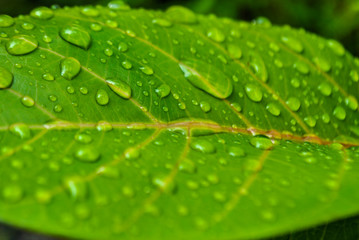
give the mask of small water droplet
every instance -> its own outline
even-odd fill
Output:
[[[23,123],[16,123],[11,125],[10,125],[9,129],[11,133],[15,135],[16,136],[20,137],[22,139],[29,139],[31,136],[31,132],[29,126]]]
[[[128,70],[132,69],[133,66],[132,63],[127,60],[126,60],[121,63],[121,64],[124,69]]]
[[[16,203],[22,200],[24,196],[24,194],[23,190],[20,186],[16,185],[9,185],[11,186],[6,186],[2,191],[2,196],[5,201],[9,203]]]
[[[126,52],[128,49],[128,45],[124,42],[120,42],[118,46],[118,50],[121,52]]]
[[[21,98],[21,102],[23,105],[27,107],[31,107],[35,105],[35,103],[34,99],[29,96],[25,96]]]
[[[359,80],[359,75],[357,71],[356,70],[352,70],[350,71],[350,75],[351,79],[355,82],[358,82]]]
[[[310,72],[309,68],[307,64],[301,61],[298,61],[294,63],[293,66],[297,71],[304,75],[306,75]]]
[[[189,9],[182,6],[170,6],[166,11],[168,18],[175,22],[180,23],[189,24],[193,24],[197,22],[197,17],[195,13],[194,13]]]
[[[111,124],[112,123],[110,123],[106,121],[99,121],[96,126],[96,129],[99,131],[107,132],[112,130],[113,128]]]
[[[90,26],[91,30],[96,31],[94,32],[98,32],[102,30],[102,26],[100,24],[96,23],[92,23]]]
[[[13,18],[10,16],[9,15],[1,14],[0,17],[0,27],[8,27],[12,26],[15,22]]]
[[[108,8],[115,10],[119,10],[126,11],[131,9],[129,5],[122,1],[112,1],[110,2],[109,2],[107,6],[108,6]]]
[[[170,27],[172,26],[172,22],[166,19],[160,18],[155,18],[157,19],[153,19],[152,22],[154,24],[158,25],[162,27]]]
[[[131,96],[132,91],[130,86],[125,82],[118,79],[114,80],[110,79],[108,80],[106,80],[107,85],[109,86],[111,90],[112,90],[119,96],[125,99],[129,99]]]
[[[329,40],[328,39],[327,44],[335,54],[339,56],[343,56],[345,54],[345,50],[343,46],[338,42],[335,40]]]
[[[144,74],[149,75],[153,75],[154,72],[152,68],[146,65],[141,67],[140,68],[140,69]]]
[[[244,157],[246,154],[244,150],[242,150],[244,149],[238,146],[231,146],[227,148],[227,151],[230,156],[235,157]]]
[[[324,59],[319,57],[315,57],[313,60],[313,61],[317,67],[321,69],[321,70],[325,72],[329,72],[331,70],[331,66],[329,62],[328,61]]]
[[[60,32],[60,35],[62,39],[74,45],[84,49],[87,50],[89,47],[91,43],[91,37],[89,33],[82,27],[78,25],[70,25],[62,28]]]
[[[99,9],[98,11],[97,9],[93,7],[87,6],[88,7],[83,7],[81,10],[81,14],[82,14],[89,17],[96,17],[100,15]]]
[[[75,136],[75,140],[78,142],[86,144],[91,143],[93,139],[92,138],[91,136],[85,133],[77,133]]]
[[[70,57],[63,59],[60,64],[61,72],[61,76],[68,80],[71,80],[78,75],[81,69],[81,67],[80,63],[77,59]]]
[[[103,106],[108,104],[109,102],[109,97],[107,92],[103,89],[99,89],[98,91],[97,89],[96,97],[96,101],[98,104]]]
[[[333,112],[333,114],[337,119],[341,120],[344,120],[346,117],[346,112],[344,108],[340,106],[339,106],[335,107],[335,108]]]
[[[139,149],[135,148],[130,148],[126,150],[125,153],[125,158],[129,160],[133,160],[139,158],[141,154],[140,153]]]
[[[281,111],[279,107],[276,103],[269,103],[266,107],[266,108],[268,111],[269,112],[274,116],[279,116],[281,112]]]
[[[6,69],[2,67],[0,67],[0,89],[3,89],[8,88],[12,85],[13,79],[13,74]]]
[[[192,174],[196,172],[196,166],[194,162],[186,158],[182,161],[181,162],[179,165],[179,169],[180,171]]]
[[[96,162],[100,157],[100,152],[94,147],[85,146],[77,149],[74,155],[76,159],[77,159],[83,162]]]
[[[207,37],[213,40],[213,41],[221,43],[222,42],[225,40],[225,34],[224,36],[223,32],[216,28],[211,28],[207,33]]]
[[[315,127],[317,122],[315,118],[311,116],[308,116],[304,118],[305,124],[306,122],[308,126],[311,127]]]
[[[299,53],[303,52],[304,49],[302,44],[297,39],[290,37],[286,36],[282,36],[281,39],[282,42],[288,47],[294,51]]]
[[[200,103],[200,107],[202,111],[206,113],[210,111],[211,111],[211,106],[208,102],[204,101],[201,101]]]
[[[239,46],[232,44],[228,44],[227,47],[227,49],[229,53],[232,57],[236,59],[240,59],[242,56],[242,51]]]
[[[156,94],[161,98],[165,98],[166,97],[170,94],[171,90],[170,86],[166,84],[161,84],[160,86],[155,89]]]
[[[353,96],[351,95],[345,98],[345,103],[351,110],[356,111],[354,110],[358,109],[358,102],[356,98]]]
[[[330,96],[332,93],[332,88],[330,84],[326,82],[322,82],[318,87],[318,90],[325,96]]]
[[[201,139],[193,141],[190,145],[191,147],[191,148],[196,151],[209,154],[212,154],[216,152],[216,147],[210,142],[206,140]]]
[[[272,148],[274,144],[272,142],[269,138],[264,137],[260,136],[256,136],[250,139],[250,144],[256,148],[264,150],[268,150]]]
[[[120,177],[120,173],[119,169],[113,166],[102,166],[97,170],[97,174],[101,174],[99,175],[109,178],[116,179]]]
[[[37,19],[47,20],[53,17],[54,16],[54,12],[50,8],[44,7],[38,7],[31,11],[30,16]]]
[[[23,55],[28,54],[34,51],[38,46],[38,41],[34,38],[30,36],[26,35],[20,35],[10,38],[9,40],[6,44],[6,49],[9,54],[14,55]]]
[[[52,197],[51,193],[45,190],[40,190],[42,189],[35,191],[35,197],[38,202],[42,204],[47,204],[51,202],[52,198]]]
[[[294,97],[290,97],[286,102],[286,103],[291,110],[294,111],[298,111],[301,106],[300,100],[299,99]]]
[[[245,91],[249,99],[255,102],[260,102],[262,100],[263,96],[263,94],[260,88],[256,85],[251,83],[247,83],[245,86]]]
[[[46,73],[42,75],[42,78],[47,81],[54,81],[55,79],[55,78],[52,74],[48,73]]]
[[[79,177],[72,177],[64,180],[64,185],[67,189],[73,199],[78,201],[82,201],[86,199],[88,195],[88,187],[86,183]]]

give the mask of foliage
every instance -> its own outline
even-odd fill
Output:
[[[17,18],[2,15],[0,21],[2,28],[0,53],[2,57],[0,71],[0,133],[1,145],[0,166],[1,222],[52,235],[85,239],[173,239],[238,239],[272,237],[353,215],[359,212],[358,200],[359,118],[357,97],[359,93],[359,60],[350,54],[335,40],[327,40],[302,30],[273,26],[264,18],[251,23],[194,14],[190,9],[174,6],[165,11],[132,10],[125,4],[114,2],[107,7],[78,7],[61,9],[37,8],[30,15]],[[347,225],[352,236],[357,236],[357,218],[329,225],[331,230],[342,224]],[[316,230],[311,230],[313,240],[318,236]],[[299,233],[291,236],[301,238]]]

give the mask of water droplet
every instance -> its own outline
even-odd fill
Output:
[[[200,103],[200,107],[202,111],[206,113],[210,111],[211,111],[211,106],[208,102],[204,101],[201,101]]]
[[[10,87],[12,85],[13,79],[13,74],[6,69],[2,67],[0,67],[0,89],[4,89]]]
[[[102,26],[100,24],[96,23],[92,23],[90,26],[91,30],[96,31],[94,32],[98,32],[102,30]]]
[[[166,11],[168,18],[175,22],[180,23],[189,24],[193,24],[197,22],[197,17],[195,13],[194,13],[189,9],[182,6],[170,6]]]
[[[54,15],[54,11],[46,7],[38,7],[31,11],[30,16],[37,19],[47,20],[53,17]]]
[[[77,133],[75,136],[75,140],[78,142],[86,144],[90,143],[93,140],[91,136],[85,133]]]
[[[38,41],[34,38],[30,36],[26,35],[19,35],[11,38],[9,40],[6,44],[6,49],[9,54],[14,55],[24,55],[33,52],[38,46]]]
[[[62,112],[63,109],[61,105],[57,104],[56,104],[53,109],[54,111],[58,113]]]
[[[136,159],[140,157],[140,153],[139,149],[135,148],[130,148],[126,150],[125,153],[125,158],[131,160],[132,160]]]
[[[286,103],[291,110],[294,111],[298,111],[301,105],[300,101],[299,99],[294,97],[290,97],[286,102]]]
[[[279,107],[276,103],[269,103],[266,107],[266,108],[268,111],[269,112],[274,116],[279,116],[281,112],[281,111]]]
[[[83,147],[79,147],[81,148],[77,149],[74,155],[76,158],[77,159],[83,162],[96,162],[100,157],[100,152],[94,147],[85,146]]]
[[[81,9],[81,13],[86,16],[91,17],[96,17],[100,15],[99,9],[98,11],[97,9],[93,7],[87,6],[88,7],[84,7]]]
[[[23,105],[27,107],[31,107],[35,105],[35,103],[34,99],[28,96],[25,96],[21,98],[21,101]]]
[[[157,19],[153,19],[152,22],[154,24],[158,25],[162,27],[170,27],[172,26],[172,22],[166,19],[160,18],[155,18]]]
[[[113,128],[111,124],[112,123],[110,123],[106,121],[99,121],[96,126],[96,129],[99,131],[107,132],[112,130]]]
[[[306,122],[309,127],[314,127],[316,126],[316,122],[317,122],[315,118],[311,116],[308,116],[304,118],[305,124]]]
[[[25,30],[31,30],[35,28],[35,25],[31,23],[29,23],[25,22],[21,24],[21,27]]]
[[[133,188],[129,186],[125,186],[122,188],[122,192],[125,197],[130,198],[134,197],[135,196],[135,192]]]
[[[108,8],[115,10],[120,10],[125,11],[130,10],[130,6],[124,2],[122,1],[112,1],[108,3]]]
[[[329,72],[331,70],[331,66],[329,62],[326,60],[322,58],[316,57],[313,60],[313,61],[316,65],[319,68],[323,71],[325,72]]]
[[[74,210],[75,215],[78,219],[85,220],[89,218],[90,218],[91,214],[91,211],[87,206],[83,205],[79,205],[75,207],[75,212]]]
[[[291,81],[291,85],[296,88],[300,87],[300,80],[299,80],[296,78],[292,78]]]
[[[355,111],[358,107],[358,102],[356,98],[353,96],[351,95],[345,98],[345,103],[351,110]]]
[[[332,93],[332,88],[330,84],[326,82],[322,82],[318,87],[318,90],[325,96],[330,96]]]
[[[97,171],[97,173],[101,175],[102,176],[109,178],[115,179],[120,177],[120,173],[119,169],[113,166],[104,166],[100,167]]]
[[[170,94],[171,90],[170,86],[166,84],[161,84],[160,86],[155,89],[156,94],[161,98],[165,98],[166,97]]]
[[[109,98],[108,94],[105,90],[101,89],[99,89],[96,94],[96,101],[98,104],[103,106],[108,104],[109,102]]]
[[[325,123],[329,123],[330,122],[330,118],[329,114],[326,113],[322,115],[322,121]]]
[[[229,53],[232,57],[236,59],[240,59],[242,56],[242,52],[239,46],[232,44],[228,44],[227,47],[227,49]]]
[[[359,75],[357,71],[356,70],[352,70],[350,71],[350,75],[351,79],[355,82],[358,82],[359,80]]]
[[[16,203],[22,200],[24,196],[24,194],[23,190],[20,186],[14,185],[9,185],[11,186],[6,186],[2,191],[2,196],[5,201],[9,203]]]
[[[303,45],[297,40],[291,37],[283,36],[282,35],[281,40],[287,47],[288,47],[294,51],[300,53],[304,50]]]
[[[112,90],[119,96],[125,99],[129,99],[131,96],[132,91],[130,86],[125,82],[117,79],[116,80],[108,79],[110,80],[106,80],[107,85],[109,86],[111,90]]]
[[[9,128],[10,132],[16,136],[20,137],[22,139],[29,139],[31,137],[31,133],[30,129],[27,124],[21,123],[17,123],[15,124],[11,124]]]
[[[127,60],[126,60],[121,63],[121,64],[124,69],[128,70],[132,69],[133,65],[132,67],[132,63]]]
[[[82,27],[78,25],[69,25],[61,29],[60,34],[61,38],[70,43],[86,50],[88,49],[91,43],[91,37],[89,33]]]
[[[216,149],[214,145],[210,142],[209,141],[200,139],[201,140],[196,140],[191,143],[190,145],[192,149],[199,152],[211,154],[216,152]]]
[[[104,54],[109,57],[111,57],[113,54],[113,50],[109,48],[107,48],[104,50]]]
[[[230,156],[235,157],[244,157],[246,155],[244,150],[242,150],[244,149],[238,146],[231,146],[227,148],[227,151]]]
[[[42,204],[47,204],[51,202],[52,198],[52,197],[51,193],[45,190],[37,190],[35,194],[35,197],[38,202]]]
[[[260,136],[256,136],[250,139],[250,144],[256,148],[264,150],[268,150],[272,148],[273,146],[273,145],[272,141],[268,138]]]
[[[309,72],[310,71],[308,65],[305,63],[301,61],[298,61],[294,63],[293,66],[297,71],[305,75],[307,75]]]
[[[12,17],[8,15],[3,14],[1,15],[0,16],[0,27],[8,27],[12,26],[15,22],[13,18]]]
[[[254,72],[257,77],[264,82],[267,82],[268,80],[268,73],[265,65],[263,60],[259,55],[252,52],[250,56],[250,62],[249,64],[251,68]]]
[[[225,40],[225,34],[224,36],[223,32],[216,28],[211,28],[207,33],[208,38],[212,39],[213,41],[221,43],[222,42]]]
[[[149,75],[153,75],[154,72],[152,68],[146,65],[141,67],[140,68],[140,69],[144,74]]]
[[[46,73],[42,75],[42,78],[47,81],[54,81],[55,79],[55,78],[52,74],[48,73]]]
[[[333,112],[333,114],[337,119],[341,120],[344,120],[346,117],[346,112],[344,108],[340,106],[339,106],[335,107],[335,108]]]
[[[256,85],[251,83],[247,83],[245,86],[245,91],[249,99],[255,102],[260,102],[262,100],[263,96],[263,94],[259,87],[259,86]]]
[[[61,72],[61,76],[68,80],[71,80],[78,75],[81,69],[81,67],[80,63],[77,59],[70,57],[63,59],[60,64]]]
[[[86,199],[88,195],[88,187],[86,183],[79,177],[72,177],[64,180],[64,184],[71,196],[74,200],[82,201]]]
[[[47,43],[51,43],[53,41],[51,37],[47,35],[44,35],[42,39],[43,41]]]
[[[207,63],[201,61],[197,61],[193,62],[187,61],[188,62],[180,63],[179,65],[184,74],[184,77],[192,84],[196,87],[215,97],[222,99],[229,97],[233,91],[233,87],[231,79],[225,76],[222,71]],[[200,70],[202,72],[197,72]]]
[[[327,44],[335,54],[339,56],[343,56],[345,54],[345,50],[343,46],[338,42],[335,40],[329,40],[328,39]]]
[[[182,161],[181,162],[179,165],[179,169],[180,171],[192,174],[196,172],[196,166],[194,162],[186,158]]]
[[[121,52],[126,52],[128,49],[128,45],[124,42],[120,42],[118,46],[118,50]]]

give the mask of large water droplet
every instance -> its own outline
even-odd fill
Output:
[[[224,36],[223,32],[216,28],[212,28],[207,32],[207,36],[211,39],[216,42],[220,42],[219,43],[224,41],[225,39],[225,34]]]
[[[294,63],[293,67],[299,72],[305,75],[309,73],[310,70],[309,69],[308,65],[305,63],[301,61],[298,61]]]
[[[312,116],[308,116],[304,118],[305,123],[310,127],[315,127],[317,122],[315,118]]]
[[[249,64],[251,68],[254,72],[257,77],[264,82],[267,82],[268,80],[268,73],[265,65],[263,60],[260,55],[253,52],[250,55],[250,60]]]
[[[108,94],[105,90],[101,89],[99,89],[96,94],[96,101],[98,104],[103,106],[108,104],[109,102],[109,98]]]
[[[8,15],[3,14],[1,15],[0,16],[0,27],[8,27],[12,26],[15,22],[13,18],[12,17]]]
[[[228,97],[232,94],[233,90],[233,86],[230,78],[225,76],[222,71],[207,63],[200,61],[188,61],[180,64],[179,65],[184,74],[185,78],[192,84],[196,87],[217,98],[224,99]]]
[[[35,105],[35,103],[34,99],[28,96],[25,96],[21,98],[21,100],[22,104],[26,107],[31,107]]]
[[[61,76],[68,80],[71,80],[78,75],[81,69],[81,67],[80,63],[77,59],[70,57],[69,57],[62,60],[60,65],[61,71]]]
[[[0,89],[4,89],[10,87],[13,81],[13,74],[6,69],[2,67],[0,67]]]
[[[116,94],[125,99],[129,99],[131,96],[132,91],[130,86],[125,82],[118,79],[114,80],[110,79],[108,80],[106,80],[107,85],[109,86],[111,90],[113,90]]]
[[[174,22],[188,24],[193,24],[197,22],[197,18],[196,14],[191,11],[190,9],[180,6],[170,6],[166,11],[166,13],[169,19],[170,19]]]
[[[99,10],[93,7],[87,6],[88,7],[83,7],[81,10],[81,14],[82,14],[89,17],[96,17],[100,15],[100,14]]]
[[[62,28],[60,32],[60,36],[66,41],[70,43],[86,50],[88,49],[91,43],[91,37],[89,33],[82,27],[78,25],[70,25],[63,28]]]
[[[280,108],[279,107],[276,103],[269,103],[266,107],[267,110],[274,116],[279,116],[281,112]]]
[[[345,99],[345,103],[351,110],[355,111],[358,107],[358,103],[357,99],[353,96],[349,95],[351,96],[346,97]]]
[[[64,184],[65,186],[68,190],[71,196],[74,200],[82,201],[86,199],[88,195],[88,187],[86,183],[79,177],[72,177],[64,180]]]
[[[232,44],[228,44],[227,47],[227,49],[229,53],[232,57],[236,59],[240,59],[242,56],[242,51],[240,47],[236,45]]]
[[[179,170],[183,172],[190,173],[191,173],[191,174],[196,172],[196,166],[194,162],[188,159],[184,159],[179,165]]]
[[[191,143],[190,145],[192,149],[197,151],[199,152],[211,154],[216,152],[216,149],[214,145],[210,142],[206,140],[200,139],[201,140],[196,140]]]
[[[333,112],[333,114],[337,119],[341,120],[344,120],[346,117],[346,112],[344,108],[340,106],[339,106],[335,107],[335,108]]]
[[[170,86],[166,84],[162,84],[157,88],[155,90],[156,94],[161,98],[165,98],[166,97],[170,94],[171,90]]]
[[[274,144],[273,143],[270,139],[265,137],[260,136],[256,136],[250,139],[250,144],[256,148],[264,150],[268,150],[272,148]]]
[[[255,102],[260,102],[262,100],[263,96],[263,94],[260,88],[256,85],[252,83],[247,83],[245,86],[245,91],[249,99]]]
[[[30,53],[37,49],[38,45],[38,41],[34,38],[30,36],[26,35],[20,35],[10,38],[9,40],[6,44],[6,49],[9,54],[16,55],[22,55]]]
[[[343,56],[345,54],[345,50],[343,46],[338,42],[335,40],[329,40],[328,39],[327,44],[331,49],[333,52],[339,56]]]
[[[330,96],[332,93],[332,88],[330,84],[326,82],[322,82],[318,87],[318,90],[325,96]]]
[[[242,150],[244,149],[238,146],[231,146],[227,148],[227,151],[230,156],[237,157],[244,157],[246,154],[244,150]]]
[[[313,61],[316,65],[319,68],[323,71],[325,72],[329,72],[331,70],[331,66],[329,62],[328,61],[324,59],[319,57],[315,57],[313,60]]]
[[[294,111],[298,111],[301,105],[300,101],[299,99],[294,97],[290,97],[286,102],[286,103],[291,110]]]
[[[131,9],[129,5],[122,1],[112,1],[108,3],[108,8],[115,10],[120,10],[124,11],[129,10]]]
[[[31,137],[31,133],[30,129],[27,124],[21,123],[18,123],[10,125],[9,129],[11,133],[21,138],[22,139],[29,139]]]
[[[303,45],[299,41],[294,38],[286,36],[282,36],[281,39],[282,42],[288,47],[296,52],[300,53],[304,50]]]
[[[76,150],[75,155],[76,159],[77,159],[84,162],[96,162],[100,157],[100,153],[95,147],[83,146],[85,147],[80,147],[80,148]]]
[[[37,19],[41,19],[46,20],[52,18],[54,14],[53,10],[50,9],[46,7],[38,7],[31,11],[30,16]]]
[[[200,103],[200,107],[202,111],[206,113],[210,111],[211,109],[211,105],[209,103],[205,101],[201,101]]]

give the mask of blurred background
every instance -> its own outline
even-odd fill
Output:
[[[157,9],[164,9],[173,4],[177,4],[186,6],[196,12],[204,14],[210,13],[214,13],[219,16],[251,21],[260,16],[266,17],[274,24],[280,25],[287,24],[296,27],[301,27],[307,30],[318,34],[324,37],[338,39],[354,56],[359,56],[359,0],[123,0],[133,7],[139,7]],[[89,4],[106,4],[111,0],[0,0],[0,14],[5,13],[14,16],[27,13],[33,8],[40,5],[50,6],[54,4],[65,6]]]
[[[355,56],[359,57],[359,0],[122,0],[134,8],[139,7],[151,9],[164,9],[173,4],[186,6],[195,12],[204,14],[213,13],[219,16],[251,21],[259,17],[267,17],[273,24],[280,25],[287,24],[299,28],[303,28],[327,38],[337,39]],[[12,16],[16,16],[20,14],[27,14],[32,9],[38,6],[50,6],[55,4],[61,6],[85,5],[90,4],[100,4],[105,5],[111,0],[0,0],[0,14],[7,14]],[[51,240],[51,238],[28,233],[24,232],[20,230],[0,225],[0,240]],[[355,230],[359,224],[359,218],[355,218]],[[308,234],[305,230],[303,233]],[[359,229],[357,233],[359,236]]]

